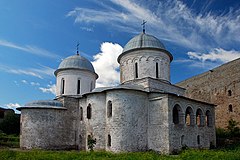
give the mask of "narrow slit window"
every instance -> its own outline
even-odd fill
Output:
[[[87,118],[90,119],[91,119],[92,114],[91,116],[92,113],[90,112],[92,112],[91,105],[90,103],[87,107]]]
[[[231,104],[230,104],[228,108],[229,112],[233,112],[233,108]]]
[[[65,84],[65,80],[63,78],[61,81],[61,94],[64,94]]]
[[[158,66],[158,62],[156,62],[156,78],[159,78],[159,71]]]
[[[83,119],[83,109],[84,108],[80,107],[80,121],[84,120]]]
[[[111,144],[111,137],[112,136],[108,135],[108,145],[110,148]]]
[[[197,138],[197,144],[200,145],[200,135],[198,135]]]
[[[77,94],[80,94],[80,80],[78,80],[77,85]]]
[[[232,96],[232,91],[230,90],[228,90],[228,96]]]
[[[107,110],[108,111],[107,114],[108,118],[112,117],[112,101],[108,101]]]
[[[135,78],[138,78],[138,65],[139,64],[135,63]]]

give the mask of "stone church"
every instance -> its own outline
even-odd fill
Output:
[[[185,146],[192,148],[208,148],[212,145],[216,145],[215,124],[215,105],[184,97],[185,89],[170,83],[170,64],[174,57],[157,38],[148,34],[144,31],[131,39],[125,46],[117,60],[120,65],[120,85],[111,87],[95,88],[95,84],[98,77],[90,61],[78,54],[68,57],[61,62],[58,68],[54,73],[56,77],[56,98],[53,100],[41,100],[28,103],[25,106],[18,108],[21,112],[21,122],[20,145],[21,149],[31,149],[35,148],[46,149],[71,149],[88,150],[88,139],[93,138],[97,141],[94,150],[105,150],[115,152],[127,151],[131,152],[152,150],[162,153],[169,153],[180,150]]]

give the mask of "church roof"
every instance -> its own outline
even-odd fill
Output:
[[[60,101],[54,100],[39,100],[31,102],[30,102],[21,107],[18,107],[17,110],[19,110],[29,108],[35,108],[37,109],[42,108],[61,109],[66,109]]]
[[[134,37],[127,43],[123,49],[122,54],[120,54],[117,60],[119,62],[121,57],[130,51],[132,51],[138,49],[155,49],[163,51],[169,55],[171,60],[173,59],[173,58],[170,52],[167,51],[163,43],[157,38],[151,35],[147,34],[144,32],[142,32],[142,33]]]
[[[123,50],[123,53],[133,49],[142,48],[151,48],[164,49],[165,51],[165,47],[161,41],[155,37],[151,35],[149,35],[143,32],[143,33],[140,34],[132,38],[125,46]]]
[[[58,68],[55,72],[54,74],[56,75],[59,70],[70,69],[78,69],[87,70],[92,72],[95,73],[94,67],[93,66],[90,61],[85,58],[84,57],[79,55],[80,54],[75,54],[77,55],[70,56],[64,59],[60,64]]]

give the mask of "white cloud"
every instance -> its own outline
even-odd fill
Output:
[[[44,93],[50,93],[54,95],[56,94],[56,85],[54,84],[50,84],[49,86],[48,84],[46,88],[42,87],[39,87],[40,90]]]
[[[19,107],[21,107],[21,105],[17,103],[8,103],[10,104],[5,104],[6,107],[11,109],[15,109]]]
[[[23,106],[17,103],[9,103],[2,106],[5,108],[12,109],[16,112],[14,113],[20,114],[21,112],[15,109],[17,108]]]
[[[27,84],[29,83],[25,80],[20,81],[25,84]]]
[[[38,86],[41,85],[37,82],[31,82],[29,83],[33,86]]]
[[[232,50],[228,51],[221,48],[215,48],[208,53],[189,52],[187,53],[190,59],[194,59],[199,60],[204,62],[205,61],[220,61],[224,63],[231,61],[240,57],[240,51],[238,51]]]
[[[52,58],[61,58],[58,55],[46,50],[35,46],[27,45],[23,46],[16,44],[15,43],[0,39],[0,46],[2,46],[16,49],[27,52],[28,53],[36,55],[41,56]]]
[[[101,52],[97,54],[94,56],[94,60],[92,63],[95,69],[96,73],[98,73],[99,77],[97,81],[96,87],[102,87],[106,86],[119,84],[119,73],[118,71],[119,65],[117,61],[117,57],[121,54],[123,48],[118,44],[114,44],[109,42],[105,42],[101,44]]]
[[[0,64],[0,70],[4,71],[5,72],[21,75],[26,75],[36,77],[42,79],[43,79],[44,76],[54,76],[54,69],[46,66],[40,65],[40,67],[39,68],[35,68],[21,69],[16,69],[12,67],[8,67],[10,66]]]
[[[156,0],[152,0],[150,4],[145,1],[115,0],[110,1],[121,8],[112,9],[110,6],[106,5],[101,9],[97,10],[78,7],[68,13],[66,16],[75,18],[75,23],[81,23],[81,25],[92,23],[102,23],[108,25],[114,26],[122,31],[139,32],[140,24],[143,19],[148,20],[147,31],[159,37],[158,38],[172,42],[181,46],[197,50],[216,48],[218,46],[226,47],[230,43],[234,42],[239,43],[240,41],[240,24],[240,9],[236,10],[231,10],[222,14],[216,14],[210,11],[206,12],[206,5],[201,12],[197,13],[192,9],[187,6],[184,2],[176,0],[164,0],[160,1]]]

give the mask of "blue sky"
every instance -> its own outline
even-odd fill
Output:
[[[53,72],[58,66],[62,59],[67,57],[76,53],[76,43],[80,43],[80,54],[92,61],[96,71],[100,77],[97,82],[97,86],[115,85],[119,83],[119,71],[116,59],[121,52],[122,48],[132,37],[138,34],[142,31],[141,24],[142,20],[147,20],[146,33],[151,34],[160,39],[166,47],[173,55],[174,59],[171,65],[171,82],[175,83],[213,68],[227,62],[240,57],[240,2],[236,0],[204,0],[200,1],[194,0],[160,0],[106,0],[102,1],[92,0],[20,0],[0,0],[0,83],[0,106],[5,107],[14,108],[25,104],[30,101],[42,99],[50,99],[54,98],[55,79]]]

